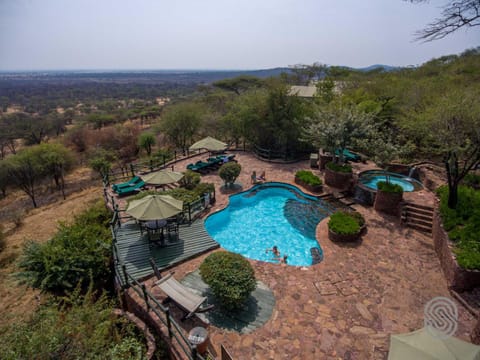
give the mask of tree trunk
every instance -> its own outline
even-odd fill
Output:
[[[449,188],[448,203],[448,207],[451,209],[456,209],[456,208],[458,201],[458,184],[454,182],[451,185],[449,182]]]

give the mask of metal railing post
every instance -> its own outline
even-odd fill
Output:
[[[148,297],[146,289],[145,284],[142,284],[142,289],[144,297],[145,303],[146,303],[147,311],[148,313],[150,310],[150,305],[148,299]]]
[[[122,269],[125,280],[125,285],[127,286],[129,285],[127,272],[126,269],[126,265],[122,265]]]
[[[167,321],[167,327],[169,339],[172,339],[173,336],[171,324],[171,317],[169,308],[166,308],[165,311],[165,313]]]

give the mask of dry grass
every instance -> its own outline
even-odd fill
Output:
[[[40,202],[47,204],[36,209],[32,209],[28,198],[21,192],[12,193],[0,202],[0,208],[9,210],[2,213],[0,220],[5,226],[6,233],[5,242],[5,248],[0,254],[0,317],[3,322],[10,322],[29,316],[35,309],[41,298],[39,292],[23,285],[19,285],[13,275],[17,270],[16,261],[21,253],[24,243],[29,240],[45,242],[55,234],[59,221],[69,221],[74,215],[83,211],[94,201],[101,197],[101,187],[98,180],[92,180],[91,171],[85,168],[80,168],[73,172],[66,180],[66,184],[68,192],[67,199],[63,200],[60,194],[54,194],[50,193],[42,194]],[[7,213],[12,211],[22,213],[22,223],[18,226],[14,224],[15,217]]]

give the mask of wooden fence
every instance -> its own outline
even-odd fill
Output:
[[[179,325],[170,314],[169,308],[164,306],[146,289],[145,285],[140,283],[127,272],[125,264],[122,264],[118,256],[117,242],[116,238],[117,230],[121,225],[120,219],[118,211],[115,211],[112,219],[111,226],[112,235],[113,239],[112,244],[112,249],[115,273],[115,282],[122,292],[129,289],[135,292],[144,302],[147,313],[153,312],[166,329],[167,334],[162,335],[166,335],[172,345],[176,346],[176,350],[178,351],[189,360],[206,360],[203,356],[198,353],[196,345],[191,344],[183,333]],[[120,274],[118,268],[122,269]]]

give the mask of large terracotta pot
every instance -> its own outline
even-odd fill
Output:
[[[325,168],[325,184],[334,187],[338,189],[344,190],[348,189],[352,186],[353,180],[353,174],[351,173],[338,172]]]
[[[364,225],[359,229],[358,233],[345,235],[346,234],[338,234],[329,229],[328,230],[328,236],[331,241],[336,242],[354,242],[358,240],[364,234],[366,230],[366,226]]]
[[[307,190],[311,192],[318,193],[322,192],[323,187],[321,186],[323,185],[310,185],[296,177],[295,178],[295,183],[302,186],[303,187]]]
[[[392,215],[399,215],[400,209],[400,204],[403,198],[403,193],[399,193],[385,192],[377,189],[374,205],[374,209],[378,211],[386,213]]]

